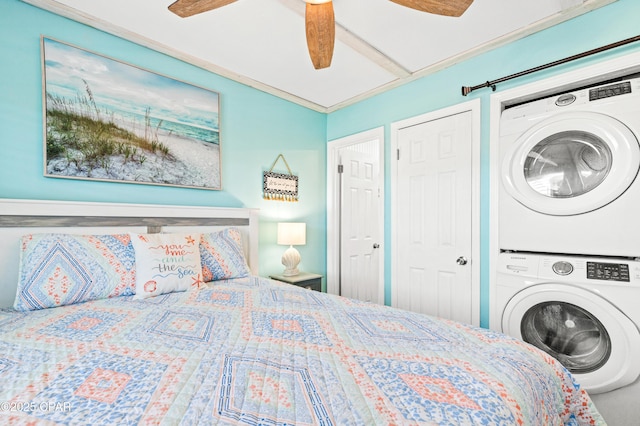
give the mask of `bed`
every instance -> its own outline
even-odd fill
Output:
[[[250,209],[232,209],[0,200],[0,307],[0,363],[0,424],[65,424],[306,425],[404,425],[605,425],[603,420],[586,393],[559,362],[530,345],[490,330],[308,290],[260,277],[257,270],[258,212]],[[89,297],[91,290],[77,301],[64,302],[70,291],[61,296],[49,289],[53,306],[40,307],[38,293],[25,277],[41,276],[47,268],[31,265],[43,244],[71,236],[120,235],[152,240],[151,234],[197,234],[204,235],[230,235],[241,251],[246,270],[231,267],[227,276],[214,267],[201,268],[205,276],[186,289],[176,289],[144,298],[130,290],[142,291],[136,276],[128,290],[120,288],[117,295]],[[145,274],[136,245],[135,262],[129,262],[129,271]],[[202,256],[204,238],[198,241]]]

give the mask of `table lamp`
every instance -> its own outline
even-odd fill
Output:
[[[306,223],[301,223],[287,222],[285,223],[278,223],[277,232],[277,244],[284,245],[289,245],[289,247],[284,253],[282,257],[282,263],[285,267],[284,276],[294,276],[299,274],[299,271],[297,267],[301,259],[301,257],[297,249],[292,246],[297,245],[302,245],[306,244]]]

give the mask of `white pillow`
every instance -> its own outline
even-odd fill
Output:
[[[202,282],[202,273],[199,246],[200,234],[139,234],[131,233],[131,240],[135,251],[136,267],[136,290],[135,299],[142,299],[171,292],[188,290],[193,287],[199,287]]]

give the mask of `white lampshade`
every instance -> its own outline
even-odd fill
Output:
[[[281,245],[306,245],[306,223],[286,222],[288,223],[278,223],[277,232],[277,243]]]
[[[284,276],[294,276],[299,274],[299,271],[297,267],[301,259],[299,252],[292,245],[302,245],[306,244],[306,223],[299,223],[289,222],[287,223],[278,223],[277,238],[277,243],[283,245],[288,245],[290,246],[285,252],[282,257],[282,263],[285,267]]]

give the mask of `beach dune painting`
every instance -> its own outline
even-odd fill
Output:
[[[44,95],[45,176],[186,187],[216,190],[221,190],[221,167],[218,93],[161,75],[42,36]]]

